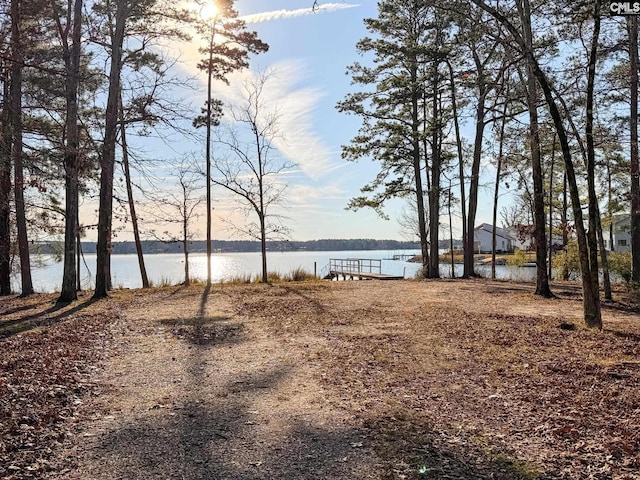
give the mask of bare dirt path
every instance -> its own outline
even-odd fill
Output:
[[[341,478],[377,478],[375,454],[365,446],[364,433],[346,412],[332,407],[319,383],[319,366],[309,361],[308,352],[323,349],[321,338],[302,335],[278,337],[258,322],[238,312],[243,296],[262,293],[267,287],[244,289],[215,287],[209,294],[193,289],[178,289],[164,296],[138,294],[124,313],[121,323],[126,346],[110,362],[102,380],[108,387],[99,400],[98,411],[83,429],[76,444],[67,454],[76,464],[66,477],[75,479],[156,478],[194,479]],[[87,405],[94,412],[97,405]]]

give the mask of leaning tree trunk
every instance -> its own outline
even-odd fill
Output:
[[[508,30],[523,54],[542,90],[557,132],[563,156],[570,193],[575,225],[575,231],[579,249],[583,296],[583,313],[586,326],[590,328],[602,328],[601,309],[599,295],[593,288],[594,276],[596,284],[598,272],[591,269],[589,247],[583,221],[579,190],[572,157],[571,148],[561,114],[548,79],[545,73],[539,65],[532,49],[528,47],[519,32],[504,15],[481,0],[470,0],[475,4],[487,12]]]
[[[127,143],[126,134],[126,128],[124,120],[124,115],[122,107],[122,97],[120,94],[120,126],[121,136],[122,160],[130,214],[139,267],[143,288],[149,288],[150,285],[145,265],[141,239],[139,231],[138,221],[133,194]]]

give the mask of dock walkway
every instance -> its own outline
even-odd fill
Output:
[[[404,278],[404,276],[385,274],[381,271],[382,268],[380,259],[371,259],[347,258],[345,259],[330,259],[327,275],[323,278],[332,280],[341,278],[344,280],[350,279],[352,280],[356,279],[361,280],[367,279],[384,280],[399,280]]]

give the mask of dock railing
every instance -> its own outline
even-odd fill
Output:
[[[329,271],[331,272],[343,274],[344,273],[358,273],[381,274],[382,266],[382,259],[377,259],[345,258],[347,259],[330,259],[329,264]]]

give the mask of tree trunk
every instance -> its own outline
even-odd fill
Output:
[[[420,147],[420,135],[419,106],[420,94],[418,85],[417,64],[417,60],[411,68],[412,96],[411,94],[412,110],[412,154],[415,189],[419,232],[422,256],[423,272],[428,274],[428,272],[424,272],[425,266],[428,271],[429,260],[429,253],[426,229],[426,223],[422,182],[421,160]]]
[[[451,63],[447,62],[449,68],[451,89],[452,112],[454,124],[458,159],[460,190],[461,216],[463,247],[463,251],[464,253],[467,234],[467,219],[466,206],[465,185],[464,162],[464,158],[457,109],[457,102],[455,90],[455,82],[453,70]]]
[[[496,278],[496,245],[497,241],[496,236],[498,206],[499,194],[499,188],[502,168],[504,140],[506,122],[507,108],[507,102],[505,102],[499,135],[499,144],[498,159],[496,169],[496,176],[494,194],[493,210],[492,245],[491,276],[492,280]]]
[[[608,234],[609,237],[610,251],[615,251],[614,238],[613,224],[612,197],[612,182],[611,165],[607,162],[607,171],[608,193],[608,204],[607,213],[609,221]]]
[[[138,224],[138,221],[133,194],[128,153],[128,149],[126,135],[126,129],[124,121],[124,113],[122,109],[122,97],[120,94],[120,121],[123,170],[124,170],[128,201],[136,250],[143,288],[149,288],[149,282],[144,260],[144,257]]]
[[[591,270],[586,232],[584,228],[583,218],[580,200],[580,193],[573,163],[571,149],[562,117],[549,82],[545,73],[540,67],[532,49],[528,47],[517,29],[499,12],[485,3],[481,0],[470,0],[491,15],[509,31],[531,67],[533,73],[542,89],[557,132],[563,155],[574,217],[576,236],[579,248],[583,295],[583,311],[586,327],[602,329],[602,321],[599,295],[592,288],[594,275],[597,279],[598,272]]]
[[[563,178],[563,201],[562,218],[561,218],[563,225],[563,245],[565,252],[562,271],[561,278],[565,281],[569,281],[569,276],[567,250],[569,241],[568,228],[568,210],[567,187],[567,176],[565,171]]]
[[[184,263],[185,263],[184,270],[184,286],[190,286],[189,254],[188,239],[188,221],[189,215],[188,210],[189,206],[187,204],[187,192],[185,187],[183,185],[183,199],[184,199],[182,215],[183,221],[183,241]]]
[[[552,297],[547,272],[547,255],[545,227],[546,223],[544,207],[544,198],[543,175],[541,161],[540,137],[538,115],[538,93],[536,81],[531,65],[527,65],[527,81],[526,90],[529,115],[529,140],[531,153],[534,196],[533,200],[534,210],[534,232],[536,255],[536,287],[535,294],[545,297]],[[533,49],[533,39],[531,27],[531,18],[529,0],[523,0],[522,3],[517,2],[524,33],[524,40],[528,49]]]
[[[262,282],[266,284],[268,281],[267,258],[266,243],[266,233],[265,216],[263,211],[259,216],[260,226],[261,257],[262,273]]]
[[[630,118],[630,168],[631,184],[630,188],[631,204],[631,233],[632,271],[632,281],[640,284],[640,167],[638,141],[638,31],[638,16],[634,15],[627,19],[627,23],[629,35],[630,61],[630,93],[631,97]]]
[[[448,218],[449,222],[450,246],[451,268],[451,278],[454,279],[456,278],[455,271],[455,264],[454,243],[453,239],[452,216],[452,208],[451,210],[452,202],[452,189],[451,180],[449,181],[448,198]]]
[[[549,226],[548,249],[548,279],[552,280],[552,269],[553,247],[553,189],[556,146],[556,135],[554,134],[553,138],[551,160],[550,164],[549,185],[549,195],[548,199],[549,203],[549,221],[548,228]]]
[[[441,122],[438,101],[438,86],[439,82],[438,69],[439,65],[437,61],[434,64],[433,74],[432,119],[432,154],[431,177],[432,179],[429,191],[429,221],[430,253],[428,275],[429,278],[439,278],[439,228],[440,206],[440,187],[441,165],[440,122]]]
[[[605,246],[604,241],[604,237],[602,227],[601,218],[599,214],[597,217],[597,227],[598,245],[600,253],[602,264],[603,275],[604,297],[607,300],[612,301],[612,291],[611,286],[609,265],[608,256]]]
[[[10,121],[12,136],[12,144],[11,155],[13,160],[14,174],[14,187],[16,220],[20,261],[21,283],[21,296],[27,296],[34,292],[31,274],[29,246],[26,219],[26,210],[24,196],[23,148],[22,113],[22,83],[23,57],[21,41],[21,13],[19,0],[11,0],[11,52],[12,56],[10,98]]]
[[[120,92],[120,77],[122,65],[122,51],[125,27],[127,16],[127,2],[122,1],[117,3],[114,33],[112,37],[112,47],[109,80],[109,86],[105,119],[105,135],[102,149],[99,206],[97,253],[96,284],[93,298],[106,298],[111,285],[110,270],[110,261],[112,229],[113,192],[116,141],[118,122],[118,111]]]
[[[212,181],[211,176],[211,133],[212,97],[213,53],[216,26],[215,22],[212,27],[209,42],[209,61],[207,71],[207,106],[206,129],[206,148],[205,152],[206,158],[206,211],[206,245],[207,267],[207,279],[206,286],[211,288],[212,278],[212,267],[211,263],[212,247],[212,204],[211,185]]]
[[[463,278],[475,277],[474,264],[474,248],[475,244],[474,239],[475,219],[477,211],[479,183],[480,179],[480,169],[485,122],[484,123],[485,104],[487,89],[482,78],[483,72],[479,69],[477,73],[479,94],[476,109],[476,123],[473,160],[470,183],[469,201],[469,205],[466,230],[467,236],[464,240],[464,265]]]
[[[10,220],[11,204],[11,157],[10,152],[11,138],[10,129],[8,128],[9,114],[8,106],[5,100],[2,109],[0,123],[1,128],[0,133],[0,295],[11,295],[11,224]],[[3,80],[3,99],[9,99],[9,82],[6,76]],[[6,69],[2,68],[0,72],[4,73]]]
[[[64,161],[65,175],[65,228],[63,278],[60,296],[56,302],[61,303],[67,303],[77,300],[77,294],[79,282],[79,268],[76,264],[76,258],[77,242],[79,234],[78,225],[79,205],[78,158],[79,137],[78,118],[78,96],[81,43],[82,0],[75,0],[73,13],[72,44],[70,50],[66,39],[61,39],[64,46],[64,57],[66,73],[65,84],[66,110],[66,123],[67,141],[65,147]]]
[[[81,238],[80,233],[78,228],[76,235],[76,289],[78,292],[82,290],[81,279],[81,258],[83,253],[82,249]],[[79,218],[77,223],[79,226]]]
[[[599,305],[599,278],[598,255],[598,233],[600,229],[600,215],[595,182],[595,165],[596,161],[593,131],[594,90],[600,30],[600,20],[601,0],[595,0],[593,17],[594,23],[591,46],[589,57],[587,76],[586,107],[586,119],[585,126],[587,150],[587,171],[589,228],[588,235],[588,251],[590,256],[591,280],[590,285],[593,297],[598,299]],[[600,321],[599,329],[602,326]]]

